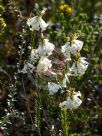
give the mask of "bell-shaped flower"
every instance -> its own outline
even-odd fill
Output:
[[[75,53],[80,52],[83,46],[83,42],[79,40],[75,40],[77,39],[73,40],[73,41],[70,47],[70,52],[73,54],[77,54]]]
[[[38,32],[41,28],[42,31],[46,30],[46,28],[48,25],[48,23],[47,25],[43,19],[42,20],[42,16],[43,12],[41,15],[33,17],[29,19],[28,18],[27,25],[29,26],[31,31],[37,30]]]
[[[78,52],[80,52],[83,46],[83,42],[79,40],[75,40],[77,39],[73,40],[73,42],[68,42],[60,48],[63,48],[61,49],[63,54],[64,54],[64,55],[66,59],[67,60],[71,60],[70,55],[73,54],[74,55]]]
[[[64,55],[66,59],[67,60],[71,60],[70,53],[70,48],[69,44],[66,43],[66,44],[61,47],[61,50]]]
[[[38,52],[39,56],[47,56],[51,55],[53,50],[54,50],[55,46],[54,44],[50,43],[48,39],[43,39],[42,45],[39,45],[38,49],[37,50],[37,54]]]
[[[81,105],[82,101],[79,97],[81,97],[81,93],[79,92],[74,92],[73,96],[69,96],[66,101],[63,101],[62,104],[61,102],[59,106],[62,107],[64,107],[68,109],[76,109]]]
[[[57,91],[58,93],[58,90],[62,87],[60,85],[52,82],[48,82],[49,95],[54,95]]]
[[[30,60],[31,62],[39,59],[39,55],[38,54],[37,49],[32,49],[31,52],[30,56]]]
[[[36,70],[38,74],[45,74],[52,66],[51,60],[49,60],[49,59],[45,57],[41,57],[38,63],[37,68]]]
[[[75,76],[79,76],[77,75],[82,76],[84,74],[88,67],[88,63],[89,64],[85,59],[87,58],[83,57],[80,57],[72,66],[70,69],[70,73],[71,71]]]

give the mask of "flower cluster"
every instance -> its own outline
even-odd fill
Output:
[[[63,56],[63,59],[61,60],[55,57],[53,52],[57,49],[54,44],[50,43],[48,39],[43,36],[43,31],[47,29],[48,24],[42,19],[42,15],[46,12],[43,10],[39,15],[32,18],[28,19],[27,24],[29,27],[31,31],[39,31],[41,32],[41,36],[38,48],[34,49],[31,50],[31,52],[29,60],[24,66],[24,67],[21,72],[26,73],[30,72],[31,73],[34,71],[38,77],[42,77],[44,81],[44,76],[49,77],[49,80],[46,81],[46,85],[48,90],[49,90],[49,95],[53,95],[59,91],[62,93],[67,92],[68,96],[66,101],[61,102],[59,106],[61,107],[65,107],[69,109],[75,109],[79,107],[83,101],[78,97],[82,95],[81,94],[80,92],[77,92],[73,89],[72,88],[68,89],[68,86],[70,86],[70,77],[81,76],[84,74],[87,69],[88,65],[88,62],[87,62],[85,57],[81,57],[80,52],[81,51],[83,46],[83,42],[79,40],[76,39],[78,38],[74,35],[72,35],[69,37],[67,42],[59,48],[60,52]],[[53,76],[53,80],[52,78]]]
[[[5,20],[0,16],[0,29],[1,27],[0,36],[2,34],[6,26]]]
[[[65,4],[61,4],[59,7],[60,11],[65,12],[69,15],[72,15],[73,11],[72,7],[69,5]]]
[[[5,21],[2,15],[4,11],[4,7],[3,6],[2,1],[0,1],[0,36],[3,34],[5,29],[6,25]]]

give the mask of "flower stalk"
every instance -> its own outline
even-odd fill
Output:
[[[67,109],[65,108],[61,108],[61,123],[63,134],[63,136],[68,136],[69,124],[68,120],[68,116]]]

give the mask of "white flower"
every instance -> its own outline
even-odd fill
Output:
[[[70,82],[66,73],[65,76],[63,79],[63,85],[62,86],[66,88],[67,87],[67,83],[69,83]]]
[[[35,68],[32,64],[28,63],[26,64],[25,64],[23,69],[20,71],[24,74],[29,72],[27,71],[33,72],[33,71]]]
[[[31,52],[30,57],[30,61],[33,61],[38,59],[39,58],[38,53],[36,49],[32,49]]]
[[[53,50],[54,50],[55,46],[54,44],[50,43],[48,39],[44,39],[44,41],[42,45],[39,45],[38,49],[37,50],[38,54],[41,56],[47,56],[51,55]]]
[[[64,55],[66,59],[67,60],[71,60],[70,55],[70,45],[69,47],[68,43],[67,43],[61,47],[62,52]]]
[[[49,59],[45,57],[41,57],[41,59],[40,59],[38,64],[37,67],[37,72],[40,73],[46,73],[52,66],[51,60],[49,60]]]
[[[85,59],[87,58],[83,57],[81,57],[78,59],[79,60],[75,62],[70,69],[70,71],[74,73],[74,75],[78,76],[79,75],[80,76],[84,74],[88,67],[88,63],[89,64]]]
[[[48,82],[49,95],[54,95],[54,93],[55,93],[62,87],[60,85],[52,82]]]
[[[81,50],[83,46],[83,42],[79,40],[74,40],[71,46],[70,47],[70,51],[73,55],[74,54],[78,52],[81,51]]]
[[[45,28],[49,25],[47,24],[46,24],[44,20],[43,20],[41,16],[35,16],[35,17],[28,19],[27,24],[30,28],[31,31],[37,30],[38,32],[41,28],[42,31],[45,30],[47,29]]]
[[[59,106],[62,107],[66,107],[68,109],[76,109],[81,105],[82,101],[83,100],[81,100],[77,97],[81,96],[81,93],[79,92],[74,92],[73,96],[71,97],[73,98],[69,97],[68,97],[66,101],[63,101],[62,104],[61,102]]]
[[[30,61],[38,60],[40,56],[41,57],[47,56],[51,55],[53,50],[54,50],[55,46],[54,44],[50,43],[48,39],[44,39],[43,45],[38,45],[40,46],[36,49],[33,49],[31,50]]]
[[[67,60],[71,60],[70,55],[70,54],[74,54],[74,55],[81,50],[83,46],[83,42],[79,40],[73,40],[72,44],[69,42],[68,42],[64,45],[60,48],[62,48],[62,52],[66,58]]]

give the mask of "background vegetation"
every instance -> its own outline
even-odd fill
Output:
[[[68,129],[70,136],[102,136],[102,58],[102,1],[100,0],[16,0],[0,0],[0,127],[0,134],[6,136],[40,136],[38,135],[47,136],[63,136],[62,130],[64,126],[61,125],[59,110],[60,110],[56,101],[58,98],[58,94],[52,98],[46,93],[42,91],[41,99],[39,101],[37,98],[36,89],[26,75],[19,74],[17,70],[22,68],[24,63],[27,59],[29,55],[29,47],[31,43],[31,33],[28,28],[26,24],[27,20],[30,16],[36,15],[38,11],[43,9],[44,6],[48,9],[44,18],[47,22],[52,21],[52,23],[48,30],[46,30],[47,35],[53,43],[57,46],[63,45],[66,41],[68,34],[73,33],[78,33],[81,40],[84,41],[84,45],[82,54],[88,58],[89,66],[87,71],[85,75],[81,78],[78,77],[74,83],[76,88],[82,92],[83,96],[83,102],[79,109],[72,111],[68,111],[68,117],[66,120],[70,123]],[[70,8],[62,9],[61,6],[63,3],[69,5]],[[35,42],[36,44],[38,41],[38,35],[36,35]],[[40,110],[38,105],[41,105]]]

